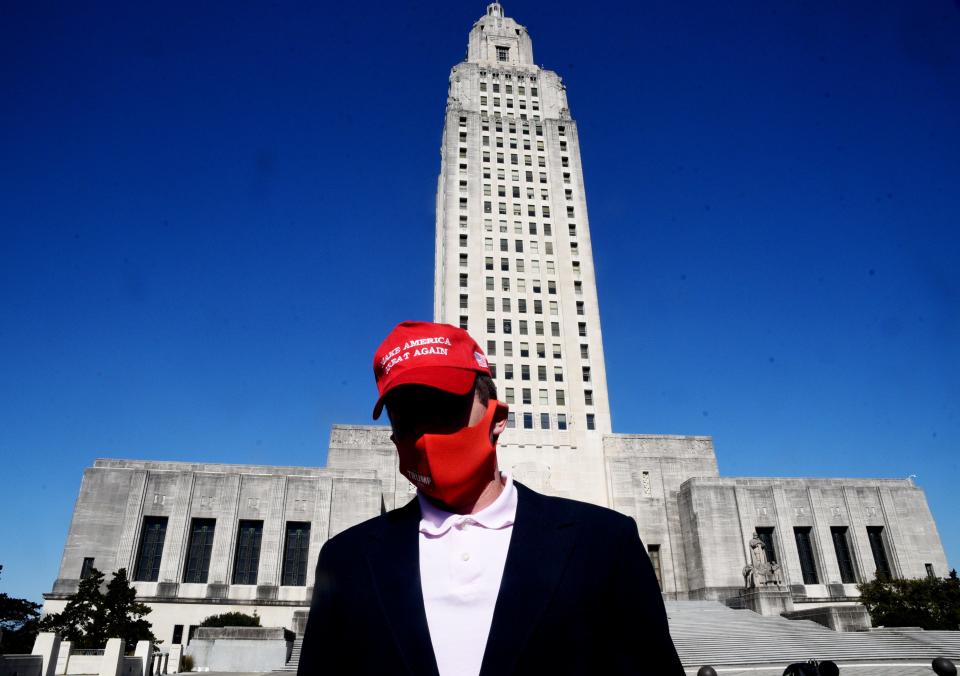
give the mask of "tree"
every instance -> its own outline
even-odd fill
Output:
[[[229,612],[216,615],[210,616],[203,620],[199,626],[206,627],[261,627],[260,618],[255,610],[253,615],[237,612]]]
[[[151,624],[142,617],[152,612],[148,606],[136,600],[136,590],[131,586],[127,577],[126,569],[122,568],[115,573],[113,578],[107,586],[107,592],[104,599],[105,617],[105,632],[107,639],[116,637],[124,639],[127,645],[133,645],[137,642],[143,640],[157,641],[151,630]]]
[[[0,593],[0,630],[2,634],[0,641],[0,654],[27,654],[31,652],[38,629],[38,623],[41,605],[25,599],[10,597],[5,593]]]
[[[94,567],[85,578],[80,581],[78,591],[70,599],[62,612],[48,615],[39,622],[41,630],[58,632],[64,640],[72,641],[76,648],[102,648],[109,638],[121,638],[130,646],[141,640],[156,640],[152,633],[150,623],[141,618],[152,611],[149,607],[135,600],[136,592],[130,585],[124,568],[117,570],[108,586],[106,595],[102,591],[104,574]]]
[[[860,600],[866,608],[874,625],[891,627],[900,626],[920,627],[929,630],[960,630],[960,582],[956,570],[952,570],[947,578],[930,577],[919,579],[879,579],[858,585],[861,596]]]

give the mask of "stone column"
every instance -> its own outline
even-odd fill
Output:
[[[181,582],[183,574],[184,556],[188,527],[189,515],[192,499],[195,475],[189,471],[184,471],[178,477],[174,498],[175,502],[168,523],[163,552],[159,581]]]
[[[125,643],[122,639],[116,638],[110,638],[108,641],[101,659],[98,676],[120,676],[122,669],[123,660],[125,651]]]
[[[271,591],[275,599],[276,589],[280,583],[281,554],[284,529],[284,512],[287,483],[286,477],[280,476],[272,478],[270,487],[269,502],[265,510],[257,581],[259,586],[258,593],[265,593],[269,596]]]
[[[315,581],[315,571],[320,550],[329,537],[329,522],[331,505],[332,479],[327,477],[316,477],[315,501],[313,519],[311,523],[311,528],[306,585],[309,591],[313,586]]]
[[[182,656],[183,646],[179,644],[175,645],[171,645],[168,654],[168,661],[166,665],[168,673],[180,673],[180,668]]]
[[[58,657],[61,641],[59,634],[48,632],[42,632],[38,634],[33,647],[32,654],[42,656],[42,665],[41,676],[55,676]]]
[[[72,648],[72,641],[61,641],[59,651],[58,658],[56,662],[56,674],[66,674],[69,666],[70,653]]]
[[[137,535],[140,534],[148,473],[144,471],[135,471],[131,480],[122,526],[121,534],[118,543],[115,559],[116,568],[126,568],[128,572],[128,578],[132,580],[135,574],[134,570],[137,545]]]
[[[134,657],[140,659],[142,667],[141,672],[142,676],[149,676],[151,672],[153,653],[153,645],[152,641],[142,640],[137,643],[134,654]]]
[[[231,569],[235,550],[238,525],[238,514],[240,494],[242,485],[241,475],[228,475],[224,480],[222,489],[224,496],[229,496],[229,504],[224,505],[218,510],[216,527],[208,575],[208,583],[228,585],[232,583]]]
[[[169,653],[164,653],[160,656],[159,663],[159,667],[157,671],[158,674],[168,674]]]

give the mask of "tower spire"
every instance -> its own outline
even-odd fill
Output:
[[[499,18],[503,18],[504,14],[502,5],[496,0],[487,6],[487,15]]]

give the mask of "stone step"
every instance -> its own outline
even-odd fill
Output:
[[[302,649],[303,640],[303,636],[297,636],[293,645],[290,658],[282,668],[277,671],[284,672],[297,672],[299,665],[299,661]]]
[[[837,632],[807,620],[790,620],[780,617],[765,617],[747,610],[734,610],[716,602],[693,601],[667,601],[666,606],[672,636],[682,662],[689,668],[707,664],[725,667],[777,664],[785,665],[795,661],[832,659],[839,662],[871,660],[879,663],[928,662],[938,655],[960,660],[960,632],[925,632],[921,630],[889,630],[845,633]]]

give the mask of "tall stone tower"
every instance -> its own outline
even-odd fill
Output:
[[[551,492],[608,505],[601,436],[611,430],[600,320],[577,127],[569,111],[564,84],[556,73],[534,65],[531,39],[525,27],[504,15],[502,6],[494,1],[470,31],[466,60],[454,66],[450,74],[436,206],[435,320],[466,327],[487,350],[501,398],[511,405],[511,427],[500,440],[501,460],[527,483]]]

